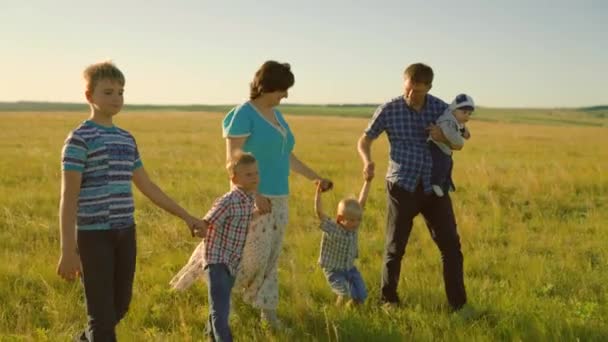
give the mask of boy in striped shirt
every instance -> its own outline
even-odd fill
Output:
[[[362,304],[368,295],[365,284],[360,273],[354,264],[354,262],[358,255],[358,231],[362,218],[363,211],[369,192],[370,180],[366,179],[357,199],[349,198],[341,200],[338,206],[337,216],[334,221],[324,214],[322,207],[321,198],[322,188],[318,182],[315,198],[315,210],[318,217],[321,221],[320,227],[323,232],[319,263],[333,292],[337,295],[336,304],[340,306],[345,299],[349,299],[347,305]]]
[[[216,200],[212,207],[205,216],[203,226],[194,230],[195,235],[204,238],[204,257],[203,268],[206,272],[208,288],[209,314],[207,332],[213,341],[232,341],[232,336],[229,325],[229,316],[231,291],[234,285],[236,273],[241,259],[250,222],[254,214],[254,195],[259,183],[259,176],[257,162],[251,153],[239,152],[231,160],[227,167],[233,186],[231,190]]]
[[[135,140],[129,132],[113,125],[113,118],[122,109],[125,78],[121,71],[109,61],[91,65],[84,72],[86,87],[85,95],[91,109],[91,117],[71,132],[65,142],[62,153],[62,180],[60,210],[61,252],[57,273],[66,280],[73,280],[81,275],[84,286],[89,326],[80,336],[80,341],[116,341],[115,327],[127,312],[131,299],[136,260],[136,246],[132,182],[147,197],[158,206],[185,221],[191,231],[204,223],[191,215],[163,192],[148,176],[143,166]]]

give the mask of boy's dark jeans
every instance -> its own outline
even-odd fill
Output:
[[[231,292],[236,278],[230,274],[228,267],[224,264],[219,263],[217,264],[209,264],[206,268],[208,280],[208,288],[209,316],[208,320],[207,333],[213,341],[222,342],[229,342],[233,341],[229,323],[230,302]]]
[[[127,312],[132,295],[132,289],[136,263],[136,248],[135,225],[130,228],[106,230],[78,231],[77,240],[82,266],[82,280],[84,285],[88,318],[88,325],[85,335],[89,341],[116,341],[115,327]]]
[[[388,208],[386,232],[386,238],[381,286],[382,300],[386,302],[398,302],[397,289],[400,275],[401,263],[412,227],[414,217],[422,213],[432,237],[440,251],[443,264],[443,275],[446,293],[449,303],[453,309],[460,309],[466,302],[466,293],[463,278],[463,257],[451,201],[448,193],[441,197],[425,194],[420,183],[414,192],[408,192],[392,182],[387,182],[387,200]]]
[[[434,142],[429,142],[429,148],[431,153],[432,161],[431,180],[431,184],[440,186],[444,193],[448,192],[451,186],[453,187],[452,177],[453,161],[452,156],[445,154]]]

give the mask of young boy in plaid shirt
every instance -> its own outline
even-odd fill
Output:
[[[253,195],[257,188],[259,181],[258,169],[256,159],[250,153],[237,153],[227,166],[233,185],[233,189],[216,200],[213,206],[205,216],[203,220],[205,225],[193,231],[196,235],[205,239],[204,262],[203,267],[206,271],[207,276],[209,304],[209,318],[207,332],[214,341],[232,341],[232,336],[229,325],[229,315],[231,290],[234,285],[236,272],[241,259],[249,225],[254,212],[254,199]]]
[[[370,180],[365,180],[358,199],[348,198],[341,200],[338,206],[336,221],[331,219],[323,213],[321,198],[322,188],[318,182],[315,198],[315,211],[321,221],[320,227],[323,232],[319,263],[333,292],[337,294],[336,304],[340,305],[345,299],[349,298],[348,305],[363,303],[367,296],[366,286],[354,262],[358,255],[358,228],[361,222],[363,210],[368,196]]]

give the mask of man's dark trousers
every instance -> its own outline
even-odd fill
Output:
[[[462,307],[466,302],[466,293],[463,278],[463,257],[451,201],[448,193],[442,197],[438,197],[433,194],[426,195],[420,183],[414,192],[408,192],[394,183],[387,182],[387,202],[388,206],[385,249],[384,254],[381,290],[383,302],[398,302],[397,288],[400,275],[401,263],[412,227],[414,217],[421,213],[434,241],[440,250],[443,264],[443,275],[447,297],[451,307],[456,310]]]

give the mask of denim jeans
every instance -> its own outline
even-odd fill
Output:
[[[329,284],[333,292],[340,296],[352,299],[362,303],[367,297],[367,290],[363,279],[360,273],[356,267],[353,267],[348,270],[337,270],[323,269],[323,271]]]
[[[77,231],[77,241],[82,267],[82,281],[84,285],[88,319],[88,326],[84,334],[88,341],[116,341],[115,327],[127,312],[131,300],[136,261],[136,241],[135,226],[126,228],[106,230]]]
[[[218,341],[225,342],[232,341],[232,336],[229,324],[229,316],[231,291],[235,281],[235,277],[231,275],[226,265],[222,264],[210,264],[206,266],[208,281],[208,290],[209,312],[207,331],[214,341]]]

